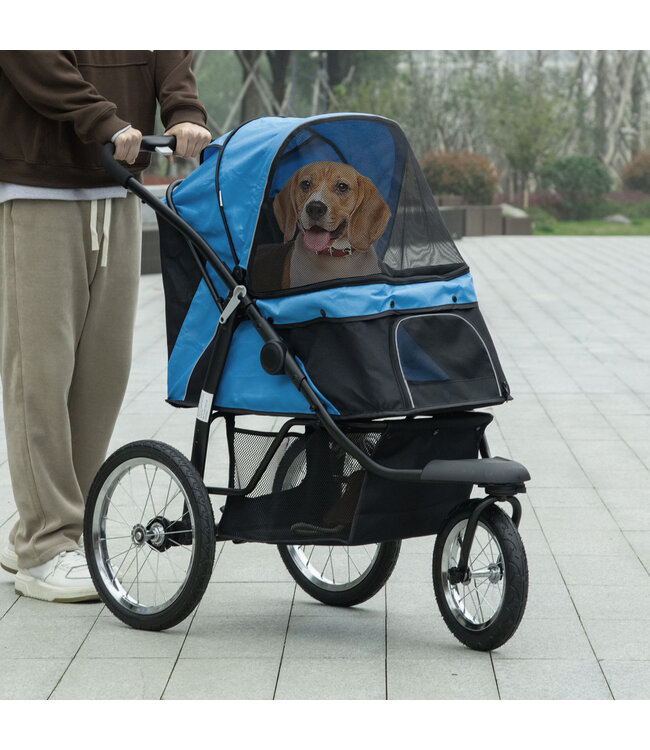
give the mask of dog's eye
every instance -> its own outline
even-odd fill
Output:
[[[310,190],[311,186],[311,181],[307,180],[303,180],[300,184],[300,188],[304,191],[306,192]]]
[[[336,191],[343,194],[347,192],[349,189],[349,185],[343,182],[339,182],[336,186]]]

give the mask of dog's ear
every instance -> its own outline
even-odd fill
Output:
[[[350,218],[348,232],[348,236],[352,248],[363,251],[367,251],[373,243],[381,237],[385,230],[391,215],[390,209],[371,180],[359,174],[358,180],[360,197]]]
[[[293,238],[295,233],[297,220],[297,215],[293,198],[293,189],[295,178],[295,173],[286,183],[282,189],[276,196],[273,202],[273,208],[276,219],[281,230],[284,236],[284,242],[290,242]]]

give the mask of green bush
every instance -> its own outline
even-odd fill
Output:
[[[623,168],[620,174],[622,182],[625,188],[632,190],[637,190],[645,193],[650,194],[650,152],[646,151],[639,153],[627,164]]]
[[[543,168],[539,176],[542,188],[553,188],[563,201],[556,208],[559,218],[577,220],[590,218],[602,211],[603,196],[612,189],[613,180],[606,167],[596,158],[581,156],[572,156],[556,160]]]
[[[434,195],[450,194],[462,196],[467,204],[474,205],[491,205],[498,185],[499,177],[496,167],[484,156],[471,152],[461,151],[459,152],[428,152],[421,161],[422,170]]]

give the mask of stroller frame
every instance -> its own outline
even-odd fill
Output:
[[[446,598],[443,588],[468,586],[471,578],[470,555],[479,523],[484,521],[489,530],[495,527],[493,505],[505,502],[511,506],[511,524],[516,530],[521,517],[521,505],[515,494],[525,491],[525,483],[530,477],[525,467],[515,461],[491,457],[486,437],[482,433],[479,445],[480,458],[453,460],[434,459],[420,469],[390,467],[376,461],[351,440],[328,411],[284,341],[259,310],[243,284],[244,272],[238,265],[231,271],[197,231],[175,212],[172,195],[176,182],[167,191],[167,206],[160,201],[113,158],[114,144],[107,144],[102,151],[102,163],[115,182],[134,193],[183,236],[220,314],[217,331],[211,351],[196,415],[190,461],[202,482],[205,472],[211,424],[218,418],[226,416],[213,405],[235,329],[240,320],[248,318],[264,342],[260,356],[262,367],[269,374],[285,374],[305,397],[314,416],[289,420],[280,429],[245,487],[205,486],[208,495],[245,496],[253,490],[269,465],[282,441],[293,427],[316,424],[323,428],[334,443],[355,459],[364,470],[385,480],[408,482],[474,484],[485,489],[486,497],[478,501],[470,501],[464,511],[466,520],[463,532],[458,536],[455,563],[446,570],[436,592],[439,603]],[[189,603],[181,615],[176,611],[165,617],[124,611],[106,591],[107,576],[92,553],[93,533],[87,533],[84,538],[91,572],[103,599],[116,615],[134,627],[157,630],[174,625],[190,613]],[[488,628],[468,626],[453,608],[447,612],[441,607],[441,612],[453,634],[470,647],[485,650],[498,647],[514,633],[524,611],[527,588],[527,570],[524,554],[525,582],[524,591],[519,593],[520,609],[509,626],[492,635]],[[151,151],[175,148],[175,137],[144,136],[141,149]],[[219,296],[206,270],[206,264],[210,265],[228,289],[226,299]],[[203,592],[191,597],[193,609]],[[87,511],[85,531],[90,531],[91,520]],[[108,576],[108,583],[117,584],[117,575]],[[232,537],[220,537],[216,525],[214,541]],[[153,528],[145,530],[150,540],[153,536]],[[98,491],[98,477],[90,494]],[[187,500],[183,517],[187,516]],[[434,589],[435,585],[435,557],[434,553]],[[494,567],[489,574],[495,576]]]

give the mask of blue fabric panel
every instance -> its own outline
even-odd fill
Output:
[[[257,412],[285,414],[312,414],[308,402],[286,375],[270,375],[263,370],[259,359],[262,343],[262,339],[249,321],[243,321],[235,331],[223,374],[215,400],[215,406]],[[315,389],[330,413],[338,414],[337,410]]]
[[[448,376],[414,340],[402,326],[398,326],[397,339],[397,345],[402,371],[406,380],[410,382],[419,382],[442,381],[449,380]]]
[[[175,345],[168,362],[168,399],[180,401],[184,400],[189,378],[193,369],[201,355],[214,336],[219,317],[219,311],[204,281],[201,281],[185,319]]]
[[[444,305],[473,303],[477,301],[471,274],[468,273],[450,280],[394,285],[384,283],[331,288],[312,292],[256,301],[257,307],[267,317],[272,317],[275,324],[281,325],[298,323],[321,318],[323,310],[328,318],[346,318],[372,315],[388,311],[419,309]]]

